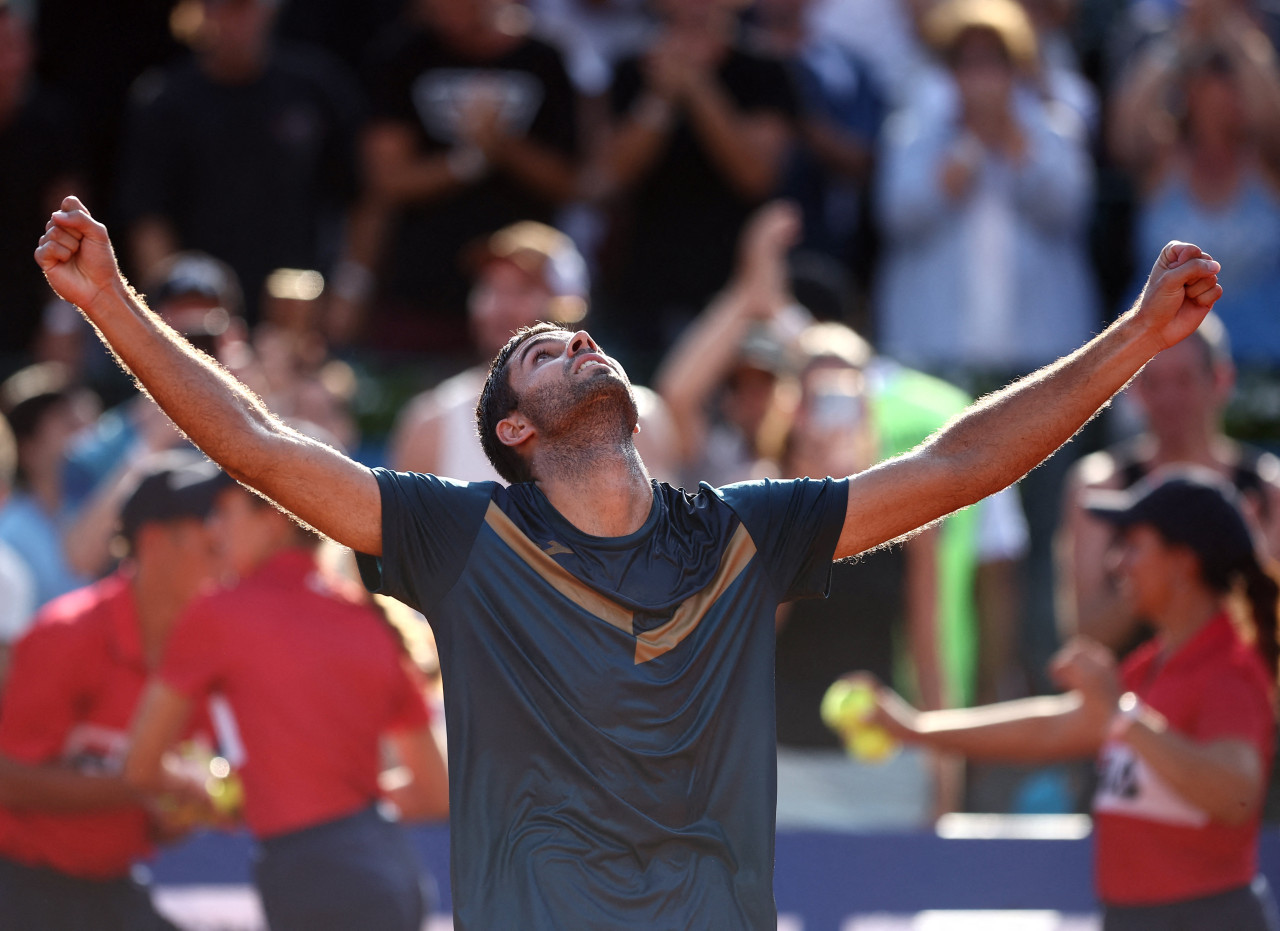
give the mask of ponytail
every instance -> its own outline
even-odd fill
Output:
[[[1275,578],[1258,561],[1254,560],[1243,569],[1246,597],[1254,630],[1255,647],[1263,659],[1274,681],[1280,673],[1280,643],[1277,638],[1278,604],[1280,597],[1280,587]]]

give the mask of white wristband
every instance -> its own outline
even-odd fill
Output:
[[[1107,735],[1108,739],[1119,741],[1126,739],[1129,730],[1139,718],[1144,707],[1141,701],[1134,692],[1126,692],[1118,698],[1117,709],[1109,722]]]

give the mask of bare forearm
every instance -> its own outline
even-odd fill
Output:
[[[565,203],[576,194],[577,177],[573,163],[564,156],[521,137],[505,138],[487,155],[493,164],[533,193],[554,203]]]
[[[142,796],[119,777],[87,775],[59,765],[31,765],[0,757],[0,806],[16,810],[83,811],[134,806],[141,802]]]
[[[958,754],[969,758],[1033,763],[1075,758],[1095,752],[1098,741],[1089,741],[1080,719],[1085,713],[1078,698],[1073,695],[1035,697],[975,708],[953,709],[921,713],[918,717],[915,737],[908,738],[942,752]]]
[[[656,389],[668,407],[680,438],[683,459],[690,461],[699,457],[706,428],[705,408],[716,387],[728,373],[738,355],[742,341],[754,317],[750,312],[752,297],[744,288],[731,288],[715,298],[713,302],[692,325],[664,360],[655,380]]]
[[[1262,790],[1262,765],[1257,753],[1242,741],[1230,740],[1208,745],[1197,743],[1170,729],[1160,716],[1148,713],[1128,730],[1126,739],[1135,752],[1185,800],[1207,812],[1216,820],[1228,823],[1238,823],[1248,818],[1260,805]]]
[[[83,308],[110,348],[156,402],[197,446],[234,476],[260,488],[263,473],[272,467],[263,458],[268,436],[284,434],[288,430],[267,412],[259,400],[216,362],[194,348],[150,311],[122,278],[114,287],[101,290],[88,308]]]
[[[707,79],[694,84],[686,98],[691,124],[713,162],[717,164],[731,185],[744,197],[763,198],[772,193],[777,177],[786,129],[775,132],[772,127],[756,126],[757,132],[750,131],[747,119],[735,111],[732,103],[719,86]]]
[[[980,400],[927,442],[923,452],[945,463],[953,482],[953,492],[965,499],[957,506],[966,506],[1017,481],[1065,443],[1123,388],[1160,347],[1134,321],[1132,310],[1082,349]]]
[[[646,118],[640,115],[628,116],[613,134],[604,147],[603,168],[605,179],[604,189],[609,191],[630,186],[653,166],[667,140],[669,123],[673,118],[669,111],[670,105],[659,100],[650,104],[651,108],[666,107],[661,118]]]

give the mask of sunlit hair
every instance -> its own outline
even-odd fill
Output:
[[[528,465],[515,449],[500,442],[496,435],[496,425],[519,407],[519,396],[510,383],[509,366],[511,359],[521,346],[531,338],[545,333],[558,332],[569,333],[561,326],[553,323],[541,322],[518,330],[495,357],[490,366],[476,409],[476,428],[485,454],[499,475],[510,484],[532,481],[533,477]]]

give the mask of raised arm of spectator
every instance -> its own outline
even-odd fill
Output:
[[[36,259],[57,294],[81,309],[105,341],[145,389],[195,444],[232,475],[334,540],[371,555],[381,554],[381,519],[379,490],[371,471],[331,448],[294,431],[265,409],[261,401],[209,357],[197,351],[150,311],[120,274],[107,231],[75,197],[68,197],[52,216],[36,251]]]
[[[751,326],[768,320],[789,302],[785,256],[800,234],[799,212],[789,203],[778,201],[766,205],[754,215],[741,235],[738,267],[723,291],[684,332],[662,363],[655,380],[656,389],[671,413],[685,463],[696,461],[701,453],[708,428],[707,405],[732,368]]]
[[[1064,444],[1161,349],[1178,342],[1196,329],[1223,290],[1217,282],[1218,264],[1192,244],[1171,242],[1162,249],[1138,302],[1100,335],[1074,353],[975,403],[915,450],[851,477],[845,523],[834,557],[849,557],[897,538],[1014,483]]]
[[[1113,156],[1121,166],[1136,174],[1139,181],[1160,174],[1177,137],[1177,128],[1169,111],[1168,98],[1178,73],[1178,59],[1168,49],[1157,47],[1141,54],[1122,76],[1113,93],[1107,127],[1108,147]]]
[[[1256,139],[1273,170],[1280,166],[1280,61],[1270,39],[1242,11],[1238,10],[1220,19],[1220,40],[1231,63]]]

